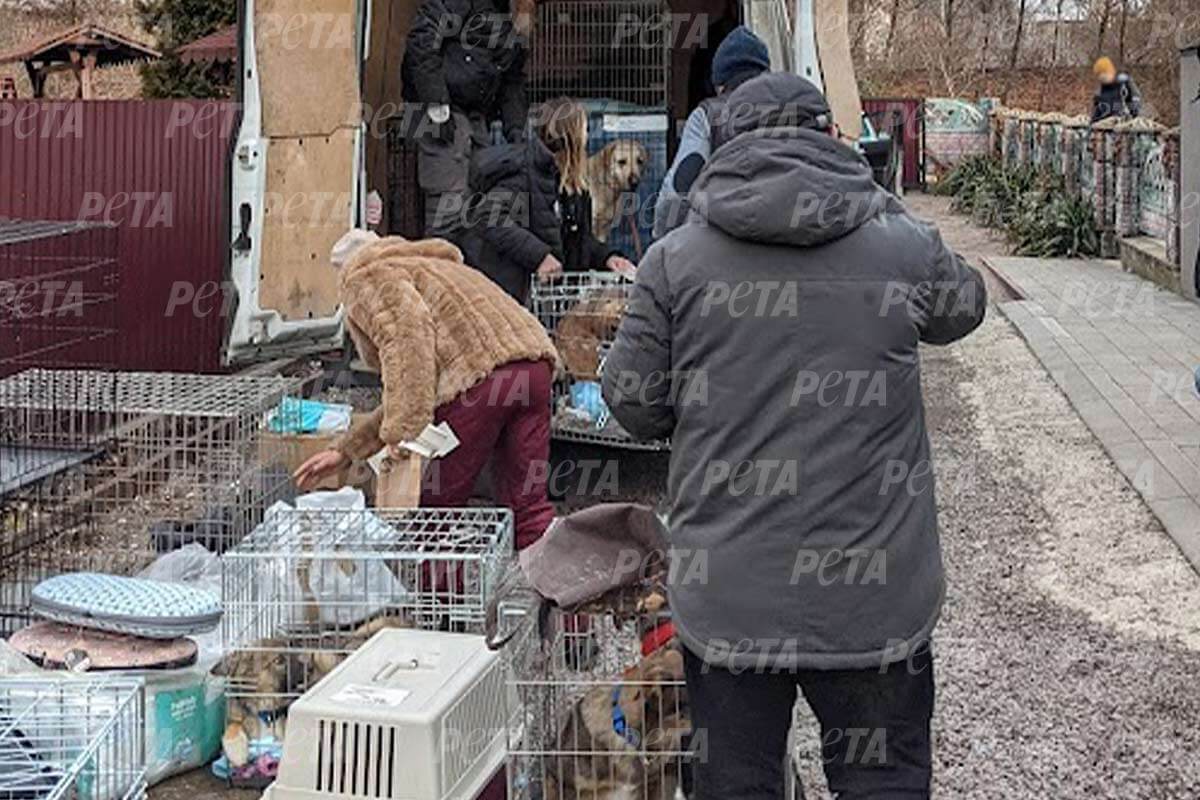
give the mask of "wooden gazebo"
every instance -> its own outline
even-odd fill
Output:
[[[81,24],[57,32],[0,54],[0,64],[23,62],[27,71],[35,98],[43,97],[47,77],[54,72],[71,70],[74,74],[78,85],[76,97],[85,100],[93,97],[92,83],[94,71],[101,67],[159,58],[162,54],[145,44],[93,24]]]

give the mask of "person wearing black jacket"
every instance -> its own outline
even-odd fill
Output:
[[[522,139],[528,110],[525,87],[525,66],[529,32],[532,26],[534,0],[424,0],[409,31],[402,69],[404,101],[421,106],[431,126],[422,126],[418,141],[418,182],[425,196],[426,235],[454,239],[462,229],[471,155],[477,149],[490,144],[490,125],[498,120],[509,143]]]
[[[1099,82],[1099,86],[1093,98],[1093,108],[1091,122],[1096,123],[1111,117],[1129,118],[1139,116],[1141,111],[1141,100],[1140,91],[1130,75],[1118,72],[1112,60],[1106,57],[1102,57],[1095,62],[1093,70]]]
[[[553,155],[539,137],[531,136],[521,143],[491,146],[477,151],[470,165],[470,186],[474,199],[466,215],[467,226],[461,237],[465,262],[485,273],[517,301],[525,304],[532,275],[547,280],[561,273],[563,245],[557,208],[558,171]]]
[[[619,251],[598,240],[593,233],[593,213],[592,200],[587,182],[587,117],[585,109],[578,102],[564,97],[548,101],[539,109],[534,122],[534,131],[554,156],[558,172],[558,199],[563,249],[563,268],[566,273],[608,269],[631,275],[635,267]]]

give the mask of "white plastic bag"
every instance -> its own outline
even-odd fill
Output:
[[[220,558],[198,543],[191,543],[162,555],[137,575],[137,577],[167,582],[183,584],[210,592],[220,599],[222,595],[222,575]],[[224,655],[220,628],[211,632],[191,636],[198,646],[197,663],[207,669]]]
[[[298,555],[301,563],[307,562],[307,586],[301,586],[295,557],[281,560],[278,569],[287,573],[274,575],[274,586],[287,586],[289,597],[306,598],[306,605],[292,605],[291,624],[301,624],[315,619],[322,627],[352,627],[368,620],[384,609],[404,603],[409,592],[383,560],[343,557],[376,546],[381,550],[396,540],[398,533],[367,508],[362,491],[350,486],[336,491],[313,492],[296,498],[294,510],[280,503],[267,512],[263,525],[281,525],[281,519],[288,519],[283,528],[288,538],[279,543]],[[334,509],[358,512],[351,514],[327,514]]]

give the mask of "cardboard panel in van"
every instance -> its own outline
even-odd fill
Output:
[[[329,256],[332,246],[350,227],[350,212],[354,202],[352,177],[355,169],[355,130],[341,128],[327,136],[272,139],[267,162],[267,188],[264,207],[263,245],[264,261],[260,283],[260,305],[276,311],[287,321],[334,316],[340,304],[337,271],[330,266]]]
[[[355,33],[358,27],[356,0],[305,0],[304,4],[292,0],[256,0],[254,5],[255,45],[262,102],[263,134],[269,137],[327,134],[339,127],[357,125],[360,121],[359,57]]]

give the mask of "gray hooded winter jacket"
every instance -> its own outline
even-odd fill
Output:
[[[936,230],[911,217],[900,202],[874,185],[870,168],[855,151],[817,129],[777,128],[743,131],[718,149],[692,189],[689,222],[650,248],[640,266],[631,302],[602,375],[604,396],[616,418],[637,437],[672,439],[669,486],[672,557],[670,601],[682,642],[708,662],[729,668],[860,669],[904,659],[926,641],[938,618],[944,587],[929,448],[922,401],[918,345],[951,343],[978,327],[986,310],[985,286],[978,273],[945,246]],[[813,105],[816,88],[796,76],[771,73],[741,86],[731,103]]]

